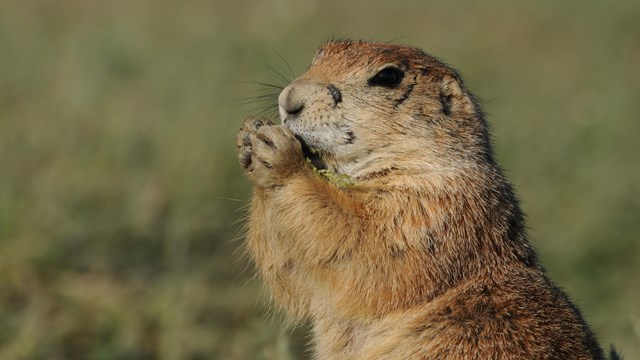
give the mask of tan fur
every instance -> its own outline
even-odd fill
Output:
[[[319,50],[309,70],[280,93],[279,104],[283,125],[274,125],[265,120],[248,118],[237,136],[239,160],[255,184],[247,242],[248,249],[276,304],[295,318],[312,320],[315,359],[602,359],[603,354],[579,312],[562,291],[545,276],[526,237],[521,211],[511,186],[494,160],[483,114],[455,71],[416,48],[380,43],[340,41],[326,44]],[[318,149],[320,160],[331,172],[349,175],[356,184],[338,188],[313,172],[302,151],[307,147]],[[371,86],[369,80],[380,70],[391,65],[403,71],[404,77],[398,87]],[[342,97],[334,97],[336,88]]]

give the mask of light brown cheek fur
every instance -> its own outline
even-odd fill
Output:
[[[438,166],[451,167],[441,173],[430,168],[414,171],[425,163],[414,157],[425,144],[401,133],[406,125],[399,126],[397,135],[407,143],[394,149],[407,158],[390,157],[380,171],[350,187],[338,188],[315,174],[306,166],[299,166],[300,159],[282,159],[298,166],[282,166],[267,174],[279,186],[254,188],[247,242],[248,252],[269,289],[275,304],[296,319],[310,319],[313,325],[314,359],[603,359],[602,352],[579,312],[562,292],[544,275],[526,238],[517,200],[499,169],[484,156],[491,151],[477,142],[479,137],[468,132],[483,131],[478,120],[463,117],[447,131],[429,130],[437,146]],[[432,103],[432,121],[445,120]],[[467,99],[459,100],[464,112],[472,111]],[[466,149],[460,150],[460,141],[465,143]],[[323,58],[332,56],[326,49]],[[473,154],[460,159],[461,154]]]

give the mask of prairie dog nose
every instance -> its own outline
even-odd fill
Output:
[[[282,121],[300,116],[306,107],[311,106],[318,101],[332,103],[334,109],[342,100],[342,94],[340,90],[332,84],[326,85],[302,82],[294,82],[285,88],[280,94],[278,98],[279,110],[280,116]]]
[[[301,85],[291,84],[284,89],[280,94],[278,98],[279,110],[281,118],[283,121],[287,118],[297,115],[302,111],[305,105],[305,91],[301,91]]]

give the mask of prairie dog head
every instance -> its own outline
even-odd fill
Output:
[[[281,121],[294,132],[307,147],[317,150],[325,165],[334,171],[358,178],[391,171],[444,171],[482,162],[492,161],[486,126],[480,111],[458,76],[452,69],[417,48],[381,43],[341,41],[326,44],[319,49],[308,71],[285,88],[278,98]]]

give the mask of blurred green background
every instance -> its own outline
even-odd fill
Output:
[[[243,105],[242,98],[263,94],[264,88],[247,82],[283,83],[270,67],[286,72],[285,58],[299,76],[308,67],[316,47],[333,35],[405,43],[420,47],[459,68],[476,94],[483,100],[491,122],[498,156],[521,196],[529,219],[531,238],[551,276],[574,297],[605,346],[615,342],[631,360],[640,353],[640,98],[640,2],[636,1],[409,1],[223,1],[26,0],[0,2],[0,359],[300,359],[309,355],[304,352],[305,328],[280,332],[281,319],[266,307],[260,285],[241,253],[241,225],[251,187],[235,162],[234,133],[255,105]]]

